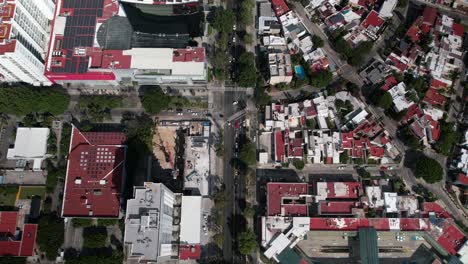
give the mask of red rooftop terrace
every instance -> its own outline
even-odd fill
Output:
[[[18,223],[18,212],[0,212],[0,234],[2,238],[0,242],[0,256],[22,256],[20,257],[32,256],[34,253],[34,247],[36,238],[37,230],[37,224],[26,224]],[[24,226],[21,231],[20,226]]]
[[[62,217],[99,217],[114,218],[119,217],[120,211],[120,197],[125,170],[125,136],[123,133],[105,132],[81,132],[74,126],[72,131],[64,195],[64,200],[62,210]]]

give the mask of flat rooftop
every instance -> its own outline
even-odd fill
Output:
[[[37,230],[37,224],[27,224],[19,223],[18,220],[23,218],[19,218],[18,212],[0,212],[0,233],[2,233],[2,239],[0,242],[0,256],[31,256],[35,253],[33,252],[36,238]],[[22,231],[19,239],[14,237],[17,227]]]
[[[308,183],[281,183],[271,182],[267,184],[267,207],[268,215],[271,216],[284,214],[287,215],[300,215],[307,216],[307,206],[303,204],[298,204],[290,203],[286,205],[283,204],[283,198],[299,198],[300,195],[308,195]]]
[[[124,143],[126,139],[124,133],[102,132],[81,132],[74,126],[72,130],[69,154],[62,212],[62,217],[118,217],[120,212],[120,196],[124,172],[125,158],[125,148]]]

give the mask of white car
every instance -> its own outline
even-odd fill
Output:
[[[184,113],[180,112],[176,114],[179,116],[182,116],[183,114]]]
[[[194,116],[198,116],[198,112],[193,112],[192,115]]]
[[[236,24],[234,24],[232,30],[235,31],[237,27],[236,28]]]
[[[236,105],[238,104],[238,101],[232,101],[234,102],[231,104]]]

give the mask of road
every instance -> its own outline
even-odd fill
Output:
[[[233,124],[236,120],[233,120],[229,126],[228,122],[224,122],[224,153],[223,157],[224,161],[223,176],[223,181],[225,188],[225,192],[227,196],[227,201],[224,210],[225,219],[223,229],[223,258],[230,263],[234,263],[238,256],[236,256],[233,242],[235,238],[233,235],[236,231],[235,229],[237,226],[235,220],[236,211],[239,213],[238,205],[236,201],[238,197],[239,193],[234,182],[234,168],[232,162],[234,155],[236,134],[236,130]],[[239,92],[224,92],[224,107],[223,111],[225,120],[229,119],[232,116],[238,111],[239,111],[243,101],[245,101],[246,97],[245,93]],[[233,105],[233,101],[238,101],[238,105]]]

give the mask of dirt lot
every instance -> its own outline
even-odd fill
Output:
[[[172,169],[173,167],[170,161],[174,162],[175,158],[176,133],[178,126],[157,126],[155,130],[155,134],[153,139],[154,149],[154,154],[160,163],[161,167],[164,169]]]

